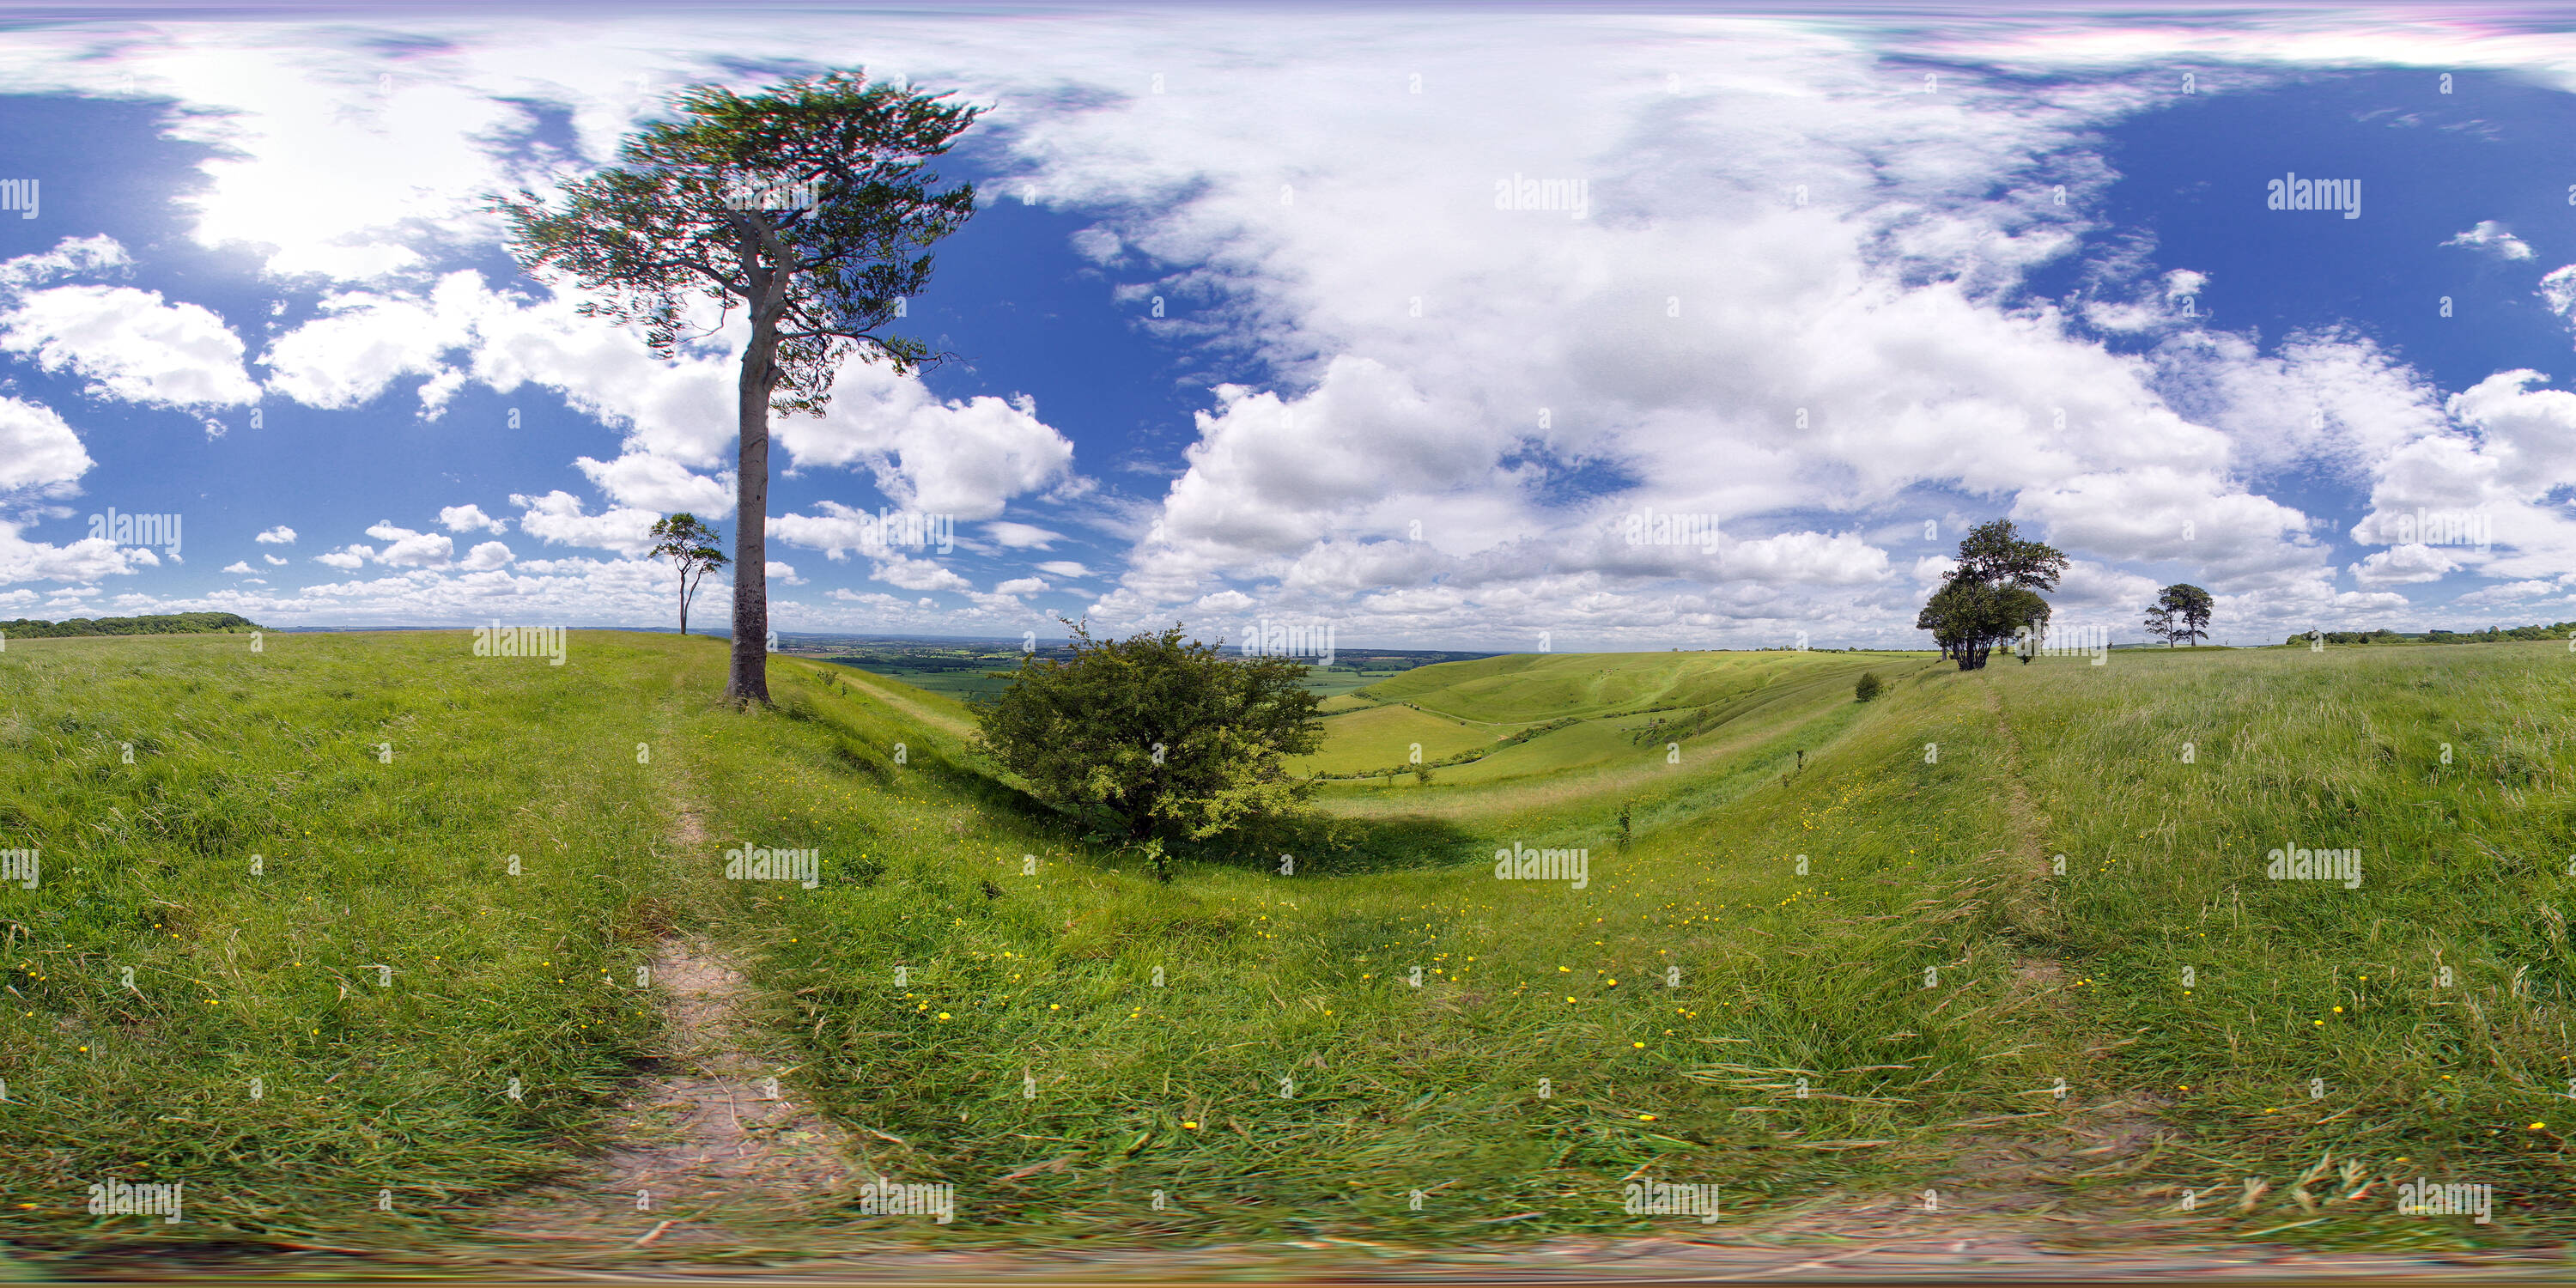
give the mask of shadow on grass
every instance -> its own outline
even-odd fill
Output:
[[[1315,815],[1268,822],[1204,842],[1173,847],[1174,856],[1186,862],[1280,870],[1284,857],[1294,859],[1293,875],[1349,875],[1447,867],[1490,859],[1484,838],[1445,819],[1425,816],[1355,819]]]

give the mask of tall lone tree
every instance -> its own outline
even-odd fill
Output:
[[[2178,642],[2194,646],[2209,636],[2206,628],[2214,609],[2214,601],[2210,592],[2189,583],[2179,583],[2163,588],[2156,602],[2150,605],[2145,615],[2145,626],[2150,636],[2165,641],[2169,647]]]
[[[1997,519],[1975,527],[1960,543],[1957,565],[1918,615],[1917,629],[1930,631],[1946,657],[1956,658],[1960,670],[1981,669],[1995,644],[2010,642],[2019,630],[2044,631],[2052,610],[2038,592],[2055,589],[2068,558],[2050,545],[2021,538],[2011,520]]]
[[[688,611],[696,589],[706,573],[725,564],[726,558],[717,546],[721,538],[713,529],[688,512],[679,512],[657,520],[649,534],[658,541],[647,557],[672,559],[679,574],[679,634],[686,636]]]
[[[795,78],[748,97],[714,85],[688,88],[672,101],[680,119],[652,123],[625,139],[618,165],[561,185],[560,206],[525,190],[494,205],[511,225],[511,249],[532,277],[572,280],[590,295],[580,312],[640,328],[653,351],[666,360],[699,335],[690,318],[692,305],[712,300],[719,329],[737,308],[748,316],[738,387],[739,455],[731,656],[726,698],[738,706],[768,702],[765,532],[770,414],[822,414],[844,360],[887,361],[899,375],[936,360],[927,345],[888,329],[931,276],[929,247],[961,226],[975,208],[971,184],[940,190],[928,164],[971,126],[981,110],[852,70]]]

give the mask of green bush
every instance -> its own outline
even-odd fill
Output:
[[[1886,687],[1884,681],[1874,672],[1865,672],[1858,677],[1855,687],[1856,700],[1865,703],[1871,701],[1881,694]]]

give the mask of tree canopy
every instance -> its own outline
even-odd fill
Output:
[[[2155,602],[2148,607],[2144,624],[2150,637],[2161,640],[2169,646],[2179,643],[2194,645],[2208,638],[2206,627],[2214,610],[2214,600],[2209,591],[2187,583],[2178,583],[2164,588]]]
[[[1958,563],[1918,615],[1917,628],[1931,632],[1944,657],[1956,659],[1962,671],[1983,668],[1993,647],[2013,640],[2020,631],[2043,634],[2052,611],[2038,592],[2055,589],[2068,561],[2065,555],[2048,545],[2020,537],[2011,520],[1999,519],[1977,526],[1959,544]]]
[[[1303,687],[1306,664],[1289,658],[1228,659],[1218,645],[1189,640],[1179,626],[1117,640],[1095,640],[1083,624],[1071,622],[1071,660],[1027,657],[1002,695],[978,707],[980,747],[1029,783],[1034,795],[1127,842],[1203,840],[1249,823],[1294,811],[1312,792],[1313,782],[1289,776],[1282,761],[1320,747],[1319,697]]]

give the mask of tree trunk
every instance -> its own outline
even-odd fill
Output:
[[[684,638],[687,633],[687,618],[689,599],[686,570],[682,569],[680,576],[679,621],[679,632]]]
[[[725,699],[736,706],[771,704],[765,675],[768,625],[765,578],[765,536],[770,368],[776,342],[776,320],[763,309],[754,313],[752,335],[743,356],[739,388],[739,446],[734,594],[730,670]]]

